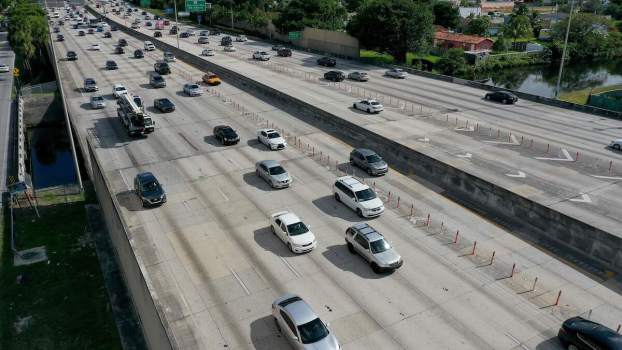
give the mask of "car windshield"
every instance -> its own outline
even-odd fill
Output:
[[[303,234],[309,231],[305,224],[302,222],[298,222],[293,224],[287,225],[287,232],[288,230],[290,236],[294,236],[298,235]]]
[[[154,76],[153,79],[155,81],[162,81],[163,79],[162,77],[158,76]]]
[[[371,101],[371,105],[379,105],[381,104],[377,101]]]
[[[117,87],[116,86],[115,91],[124,91],[127,90],[123,87]]]
[[[374,199],[376,198],[376,194],[369,188],[367,188],[367,189],[359,191],[356,192],[356,198],[361,202],[362,202]]]
[[[277,132],[271,132],[273,133],[268,133],[268,138],[272,139],[277,138],[281,137],[280,136]]]
[[[223,134],[230,136],[234,136],[236,134],[234,130],[230,128],[226,128],[222,129]]]
[[[391,249],[391,247],[387,241],[383,239],[382,239],[370,242],[370,248],[372,253],[375,254],[381,253],[390,249]]]
[[[159,185],[158,185],[157,181],[151,181],[142,185],[142,191],[147,193],[149,192],[153,192],[157,190]]]
[[[382,158],[375,154],[367,156],[366,157],[367,162],[371,164],[372,163],[376,163],[382,161]]]
[[[95,84],[95,83],[94,79],[86,79],[85,83],[88,84]],[[3,65],[2,65],[3,67],[5,66]]]
[[[319,341],[329,335],[329,331],[318,317],[312,321],[297,327],[301,336],[301,340],[303,344],[311,344]]]
[[[191,89],[197,89],[199,88],[198,85],[192,84],[193,85],[189,85],[188,88]]]
[[[270,176],[271,175],[278,175],[286,173],[285,169],[283,167],[279,166],[276,166],[269,169]]]
[[[93,96],[92,99],[92,101],[96,102],[103,101],[103,97],[99,96]]]

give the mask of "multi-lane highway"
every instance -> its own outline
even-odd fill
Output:
[[[184,83],[197,81],[204,73],[181,62],[174,62],[165,88],[151,89],[147,76],[163,53],[156,50],[137,60],[131,54],[144,44],[117,31],[108,40],[100,33],[80,36],[66,25],[60,29],[66,40],[52,43],[61,58],[71,49],[78,54],[78,61],[58,61],[74,126],[82,142],[91,137],[95,152],[127,228],[132,246],[174,348],[186,349],[280,349],[288,348],[270,316],[270,303],[283,292],[299,293],[329,325],[344,349],[559,349],[555,336],[563,319],[592,310],[591,317],[613,328],[622,318],[622,299],[613,280],[605,284],[589,278],[408,177],[392,171],[384,177],[370,178],[360,171],[356,175],[374,184],[385,203],[389,192],[400,194],[403,203],[416,205],[414,219],[390,203],[382,217],[367,221],[386,236],[405,259],[403,267],[391,274],[375,274],[362,259],[349,253],[344,241],[344,231],[354,223],[364,221],[333,199],[332,185],[336,177],[352,169],[346,164],[351,147],[269,104],[225,83],[207,88],[201,97],[188,97],[181,91]],[[112,85],[119,83],[143,98],[156,123],[156,131],[145,138],[129,139],[116,116],[116,102],[111,96]],[[318,240],[316,249],[308,254],[294,256],[269,230],[269,215],[282,210],[293,211],[310,225]],[[132,189],[135,173],[151,170],[163,184],[169,202],[158,208],[144,210]],[[254,162],[267,159],[279,160],[293,177],[292,187],[273,191],[255,175]],[[269,151],[256,141],[256,131],[267,124],[286,130],[290,147],[281,151]],[[95,78],[108,106],[101,110],[91,110],[88,102],[91,95],[81,89],[85,77]],[[212,134],[213,126],[228,123],[241,135],[240,144],[222,147]],[[240,67],[253,76],[266,76],[264,69],[218,52],[217,62]],[[401,120],[406,129],[412,119],[396,110],[379,116],[351,115],[371,125],[379,118]],[[150,106],[155,98],[167,97],[178,106],[174,113],[160,114]],[[330,154],[339,164],[338,170],[306,148],[306,144]],[[126,38],[129,44],[124,54],[113,54],[118,38]],[[420,224],[429,212],[437,225],[432,230]],[[316,94],[324,96],[338,95],[332,90],[318,87]],[[117,62],[119,70],[105,70],[107,59]],[[564,296],[558,306],[553,306],[560,289]],[[478,240],[476,255],[470,255],[473,240]],[[283,75],[271,73],[269,78],[283,80]],[[87,50],[93,44],[100,44],[100,51]],[[489,264],[492,251],[496,252],[494,263]],[[520,267],[510,277],[514,263]],[[534,278],[538,277],[537,288],[532,290]],[[460,229],[459,241],[453,233]]]
[[[615,209],[621,206],[622,192],[618,184],[622,177],[622,154],[606,147],[610,140],[619,137],[620,121],[521,100],[515,105],[503,105],[483,100],[484,91],[464,86],[411,75],[401,81],[384,76],[385,69],[337,59],[337,68],[346,72],[363,71],[370,73],[370,81],[364,83],[348,81],[341,84],[332,84],[322,79],[322,74],[331,69],[318,66],[315,61],[319,56],[295,50],[291,58],[273,57],[268,63],[251,60],[252,52],[259,50],[270,51],[270,44],[253,40],[242,43],[234,42],[237,52],[224,52],[220,44],[221,36],[210,36],[210,44],[198,44],[196,36],[179,39],[182,49],[199,55],[204,48],[212,48],[217,52],[209,60],[290,94],[415,149],[551,208],[610,233],[619,236],[620,217]],[[381,98],[387,108],[379,115],[369,115],[351,108],[354,101],[364,95]],[[135,17],[142,17],[137,11],[128,20],[109,13],[110,18],[121,23],[131,23]],[[177,45],[177,38],[164,29],[162,40],[172,45]],[[139,31],[153,36],[154,28],[140,27]],[[181,32],[191,27],[181,27]]]
[[[5,192],[7,183],[7,170],[11,159],[10,155],[12,151],[13,143],[10,136],[12,125],[11,127],[12,99],[11,97],[13,85],[13,72],[15,54],[10,46],[6,32],[0,32],[0,64],[8,66],[7,72],[0,72],[0,128],[1,132],[0,137],[0,191]]]

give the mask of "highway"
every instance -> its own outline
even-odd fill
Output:
[[[369,72],[371,80],[365,83],[347,81],[339,85],[322,80],[320,74],[331,69],[317,66],[315,60],[319,56],[295,50],[291,58],[274,57],[268,62],[258,62],[251,59],[252,52],[258,49],[269,51],[271,45],[253,40],[243,43],[234,42],[237,52],[223,52],[220,42],[221,36],[210,36],[210,45],[198,45],[196,36],[179,40],[183,49],[199,55],[203,48],[214,48],[216,55],[207,59],[309,102],[341,117],[356,122],[377,133],[399,141],[405,145],[579,220],[615,235],[622,236],[620,229],[621,217],[616,209],[622,206],[622,192],[619,183],[622,178],[622,154],[605,147],[611,139],[618,137],[622,122],[522,100],[516,105],[503,105],[483,100],[483,91],[468,87],[412,75],[403,80],[397,80],[383,76],[384,68],[338,60],[337,68],[347,72],[358,70]],[[378,95],[387,108],[379,115],[368,115],[350,107],[358,97]],[[176,38],[164,30],[163,41],[176,46]],[[132,18],[124,19],[114,15],[108,15],[120,23],[131,23]],[[154,29],[142,27],[138,30],[151,36]]]
[[[0,73],[0,130],[3,130],[0,134],[0,192],[6,191],[8,171],[10,165],[12,149],[14,145],[10,138],[11,128],[12,98],[13,76],[12,72],[14,65],[14,61],[15,55],[9,44],[6,31],[0,34],[0,63],[5,64],[9,67],[9,72],[4,73]]]
[[[270,303],[283,292],[299,293],[329,325],[344,349],[560,349],[555,336],[563,319],[592,310],[592,318],[613,328],[622,320],[622,300],[614,279],[604,283],[590,278],[533,247],[413,179],[392,171],[384,177],[369,178],[359,171],[356,175],[374,184],[391,209],[369,223],[386,236],[406,260],[403,267],[391,274],[377,275],[359,257],[349,254],[344,242],[344,230],[361,219],[333,199],[332,182],[344,171],[353,172],[346,163],[351,147],[271,105],[225,83],[207,90],[202,97],[186,97],[180,90],[184,83],[198,80],[203,73],[181,62],[175,62],[164,89],[151,89],[146,76],[162,53],[156,50],[137,60],[131,56],[134,49],[143,47],[143,43],[116,31],[111,39],[103,39],[102,32],[81,37],[66,26],[61,30],[67,41],[53,43],[61,57],[70,49],[78,52],[78,61],[59,61],[59,65],[71,115],[82,142],[90,137],[130,235],[130,241],[175,349],[288,349],[270,317]],[[149,107],[154,98],[167,97],[178,106],[175,112],[163,115],[148,107],[156,122],[156,130],[146,138],[130,139],[116,117],[116,104],[110,95],[112,84],[122,83],[132,92],[141,96]],[[284,209],[295,212],[310,226],[318,239],[318,247],[310,253],[294,257],[269,231],[268,215]],[[134,175],[142,171],[153,171],[166,189],[169,201],[160,208],[143,209],[131,189]],[[266,159],[279,160],[295,179],[290,189],[272,190],[254,175],[254,162]],[[256,131],[267,123],[286,130],[290,147],[283,151],[270,151],[256,142]],[[92,111],[81,88],[84,77],[94,77],[107,101],[106,109]],[[211,136],[213,126],[229,123],[242,136],[239,145],[223,147]],[[417,213],[413,219],[387,201],[389,192],[400,193],[403,203],[413,203]],[[306,149],[306,143],[338,160],[338,170]],[[445,225],[440,233],[420,224],[426,212]],[[113,54],[114,45],[121,36],[130,42],[125,54]],[[108,71],[103,67],[109,58],[117,61],[120,70]],[[222,63],[243,66],[236,57],[220,56]],[[478,254],[470,255],[472,240],[478,240]],[[564,293],[561,303],[552,307],[559,290]],[[249,63],[252,76],[264,71]],[[461,231],[460,242],[453,244],[455,230]],[[86,50],[91,44],[101,45],[101,51]],[[335,95],[335,91],[318,89],[320,94]],[[496,252],[494,264],[488,264],[492,250]],[[538,288],[531,290],[534,277],[538,277]],[[510,277],[513,262],[520,268]],[[294,147],[294,136],[304,147]],[[367,121],[377,118],[356,114]],[[385,113],[380,118],[400,115]]]

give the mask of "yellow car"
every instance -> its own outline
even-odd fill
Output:
[[[221,82],[219,76],[213,73],[209,72],[203,76],[203,82],[209,85],[219,85]]]

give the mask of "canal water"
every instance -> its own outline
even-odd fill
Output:
[[[477,78],[479,79],[490,78],[489,84],[499,87],[547,97],[554,97],[559,66],[532,66],[509,68],[493,72],[488,72]],[[617,61],[596,63],[574,63],[569,65],[565,65],[561,85],[561,93],[592,88],[611,85],[622,84],[622,59]]]
[[[28,135],[30,146],[30,162],[33,185],[34,189],[40,189],[50,187],[77,183],[75,168],[68,136],[64,127],[36,127],[28,130]]]

